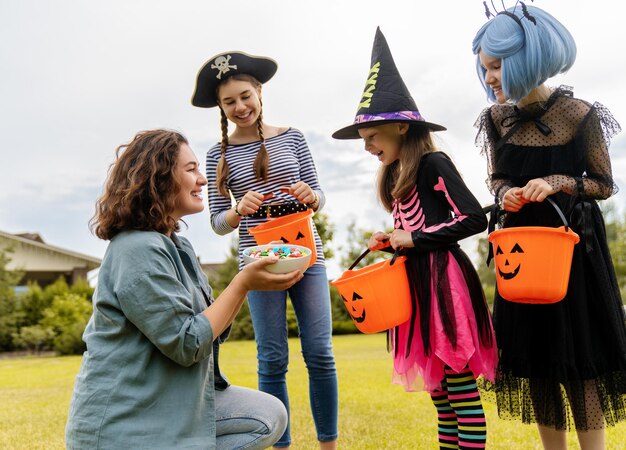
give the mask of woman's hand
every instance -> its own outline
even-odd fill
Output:
[[[298,270],[285,274],[276,274],[266,270],[266,266],[275,263],[280,259],[276,256],[268,256],[253,262],[245,266],[242,270],[236,277],[240,279],[243,286],[248,291],[252,290],[267,291],[276,290],[281,291],[287,289],[300,280],[304,275]]]
[[[522,197],[522,188],[517,187],[513,187],[506,191],[503,197],[502,203],[502,207],[505,211],[510,212],[517,212],[529,201]]]
[[[399,229],[395,229],[390,236],[390,242],[395,251],[399,248],[405,247],[410,248],[414,247],[414,245],[411,234],[409,231]]]
[[[203,311],[212,326],[214,340],[232,323],[245,299],[247,294],[251,290],[286,290],[302,278],[303,274],[298,270],[285,274],[275,274],[267,271],[266,266],[280,260],[277,256],[260,259],[245,266],[233,279],[212,304]]]
[[[239,201],[235,206],[239,215],[244,216],[248,215],[253,214],[258,211],[264,199],[264,195],[260,193],[253,191],[248,191]]]
[[[522,189],[522,196],[525,200],[533,202],[542,202],[548,196],[553,194],[557,192],[549,183],[542,178],[536,178],[529,181]]]

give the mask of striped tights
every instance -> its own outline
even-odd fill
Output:
[[[484,449],[486,442],[486,420],[480,397],[473,374],[467,367],[462,372],[456,373],[446,366],[445,371],[445,377],[442,381],[442,390],[431,393],[432,400],[437,410],[438,424],[438,436],[440,449]]]

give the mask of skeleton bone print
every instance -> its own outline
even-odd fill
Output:
[[[217,79],[221,79],[222,74],[224,74],[230,71],[230,69],[237,69],[237,65],[230,65],[229,62],[231,58],[231,55],[224,56],[220,56],[215,59],[215,64],[212,64],[211,67],[213,69],[218,69],[218,72],[216,76]]]
[[[394,219],[394,228],[398,229],[402,229],[409,232],[419,230],[424,227],[425,217],[421,205],[417,189],[415,185],[404,201],[394,200],[392,212]]]
[[[452,219],[443,223],[427,226],[425,225],[426,218],[421,203],[416,184],[404,201],[394,200],[392,212],[394,219],[394,228],[411,232],[416,230],[426,232],[433,232],[445,227],[449,227],[469,217],[461,212],[450,196],[443,177],[438,177],[437,184],[433,186],[433,190],[443,193],[453,215]]]

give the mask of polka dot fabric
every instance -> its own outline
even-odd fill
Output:
[[[253,218],[271,218],[280,217],[295,213],[300,212],[307,210],[307,206],[301,203],[297,202],[287,202],[289,203],[277,204],[270,204],[262,206],[257,212],[248,216],[248,217]]]
[[[541,176],[554,188],[572,195],[577,192],[577,178],[582,178],[585,196],[596,199],[605,199],[617,192],[617,187],[612,180],[610,159],[608,150],[611,138],[622,129],[605,106],[598,103],[592,105],[582,100],[573,98],[569,87],[560,87],[553,92],[554,102],[548,110],[544,109],[547,102],[531,104],[523,110],[526,117],[538,117],[541,122],[548,125],[550,132],[545,136],[532,120],[528,120],[510,138],[501,151],[505,154],[519,147],[529,148],[536,152],[544,151],[552,155],[556,150],[574,145],[575,157],[585,159],[578,171],[574,170],[567,173],[553,173]],[[514,187],[501,174],[497,167],[497,160],[503,156],[496,154],[495,143],[511,129],[520,119],[514,105],[495,105],[483,111],[476,124],[480,128],[476,143],[482,147],[488,159],[490,178],[487,182],[491,192],[501,200],[506,191],[503,187]],[[528,172],[527,176],[536,176],[537,172]]]
[[[479,129],[477,140],[487,158],[489,190],[500,200],[508,188],[525,185],[530,179],[543,178],[559,192],[551,196],[569,220],[571,228],[581,236],[581,241],[574,249],[567,294],[562,301],[549,305],[533,305],[508,302],[496,292],[493,317],[500,358],[495,384],[485,383],[486,395],[495,394],[500,417],[536,423],[559,429],[595,430],[626,420],[626,322],[620,293],[606,240],[603,218],[595,200],[608,198],[617,191],[612,177],[609,149],[610,139],[620,131],[620,126],[607,109],[598,103],[592,104],[574,97],[569,87],[562,86],[554,90],[548,101],[529,105],[518,111],[513,105],[494,105],[482,112],[476,124]],[[518,212],[503,214],[500,225],[505,228],[523,226],[559,227],[563,223],[548,202],[530,202]],[[496,150],[496,143],[518,122],[520,127]]]

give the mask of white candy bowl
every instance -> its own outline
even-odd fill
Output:
[[[243,252],[243,260],[246,265],[265,257],[269,256],[270,252],[274,252],[278,254],[280,258],[277,262],[266,266],[266,270],[273,273],[288,273],[299,269],[303,274],[308,267],[312,256],[312,252],[309,248],[301,246],[288,244],[266,244],[246,248]]]

